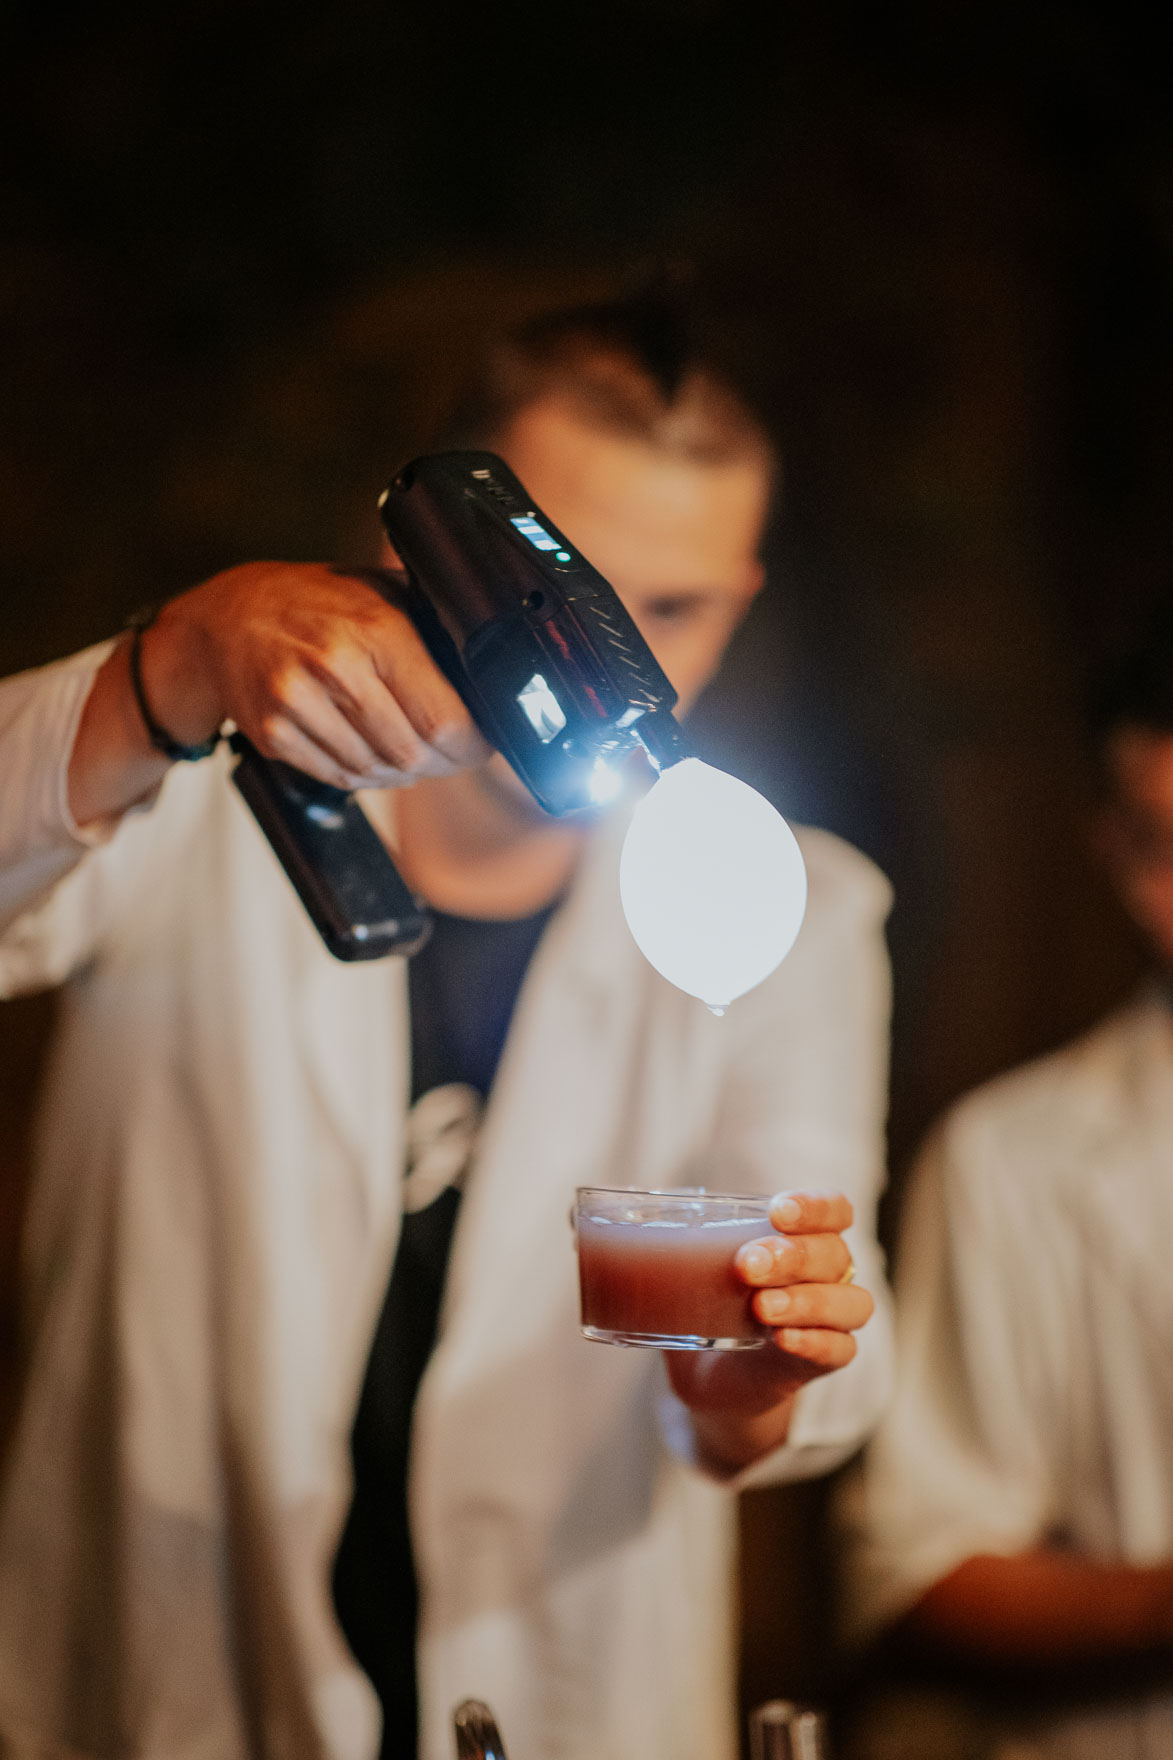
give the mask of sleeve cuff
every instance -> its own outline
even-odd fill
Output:
[[[710,1480],[733,1492],[819,1477],[836,1469],[854,1454],[862,1439],[856,1427],[840,1441],[826,1436],[811,1395],[820,1389],[822,1382],[811,1384],[798,1392],[786,1442],[735,1474],[717,1474],[701,1460],[689,1411],[665,1383],[658,1400],[659,1424],[666,1446],[676,1460]]]
[[[58,712],[61,718],[59,752],[49,786],[52,804],[50,816],[67,842],[81,851],[102,846],[109,841],[125,818],[149,811],[157,799],[162,785],[158,783],[139,799],[119,811],[81,826],[76,822],[69,804],[69,770],[80,721],[98,672],[116,646],[119,639],[115,636],[61,663],[63,689]]]
[[[68,686],[61,705],[63,720],[60,750],[52,783],[54,799],[54,815],[66,839],[83,849],[99,847],[111,838],[124,814],[111,815],[82,826],[76,822],[69,804],[69,769],[80,721],[98,672],[114,649],[118,638],[111,638],[63,663],[69,670]],[[130,810],[142,810],[143,801]]]
[[[90,850],[108,842],[120,820],[114,817],[81,827],[75,821],[68,802],[69,765],[81,717],[96,675],[115,645],[109,640],[68,659],[0,682],[0,924],[8,924],[54,887]]]

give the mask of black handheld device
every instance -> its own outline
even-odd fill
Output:
[[[430,918],[398,873],[384,845],[354,797],[282,762],[264,758],[244,735],[232,733],[230,744],[239,757],[232,778],[252,811],[327,947],[340,960],[357,961],[417,952],[430,934]]]
[[[421,456],[405,466],[379,500],[384,526],[406,572],[406,587],[390,574],[381,578],[386,596],[410,614],[435,661],[454,685],[486,738],[501,751],[545,811],[559,815],[596,806],[614,791],[614,768],[639,744],[658,770],[689,755],[673,711],[677,696],[613,587],[544,515],[502,460],[490,452],[467,451]],[[260,755],[242,735],[232,737],[240,758],[234,777],[330,950],[341,959],[356,960],[416,952],[428,934],[427,912],[411,895],[355,798]]]

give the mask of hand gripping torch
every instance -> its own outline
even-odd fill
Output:
[[[674,714],[675,692],[612,586],[552,524],[501,459],[489,452],[465,451],[423,456],[406,465],[380,499],[383,524],[406,573],[406,585],[393,575],[365,575],[411,617],[437,665],[457,690],[482,734],[499,749],[545,811],[558,816],[600,804],[617,788],[616,767],[638,744],[659,771],[689,755]],[[259,754],[243,735],[234,734],[235,779],[331,953],[348,962],[416,952],[431,928],[426,909],[411,894],[354,796]]]

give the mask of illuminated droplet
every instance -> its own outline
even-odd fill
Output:
[[[625,840],[620,867],[620,888],[624,911],[635,940],[652,965],[679,988],[701,999],[717,1014],[772,973],[794,943],[806,908],[806,875],[801,853],[786,820],[753,788],[695,759],[688,759],[667,768],[635,812]]]

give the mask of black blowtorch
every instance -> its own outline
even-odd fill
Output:
[[[676,694],[613,587],[551,523],[500,458],[489,452],[463,451],[423,456],[406,465],[380,499],[383,524],[405,571],[406,583],[392,575],[364,574],[413,619],[434,660],[460,695],[481,732],[505,757],[542,807],[556,816],[598,805],[615,791],[615,767],[639,744],[658,771],[689,755],[673,712]],[[233,775],[331,953],[346,961],[417,952],[430,931],[427,910],[412,896],[355,797],[258,753],[247,739],[235,733],[231,741],[240,758]]]

